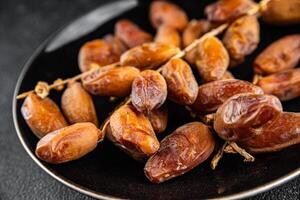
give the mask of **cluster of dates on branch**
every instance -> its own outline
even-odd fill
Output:
[[[249,10],[258,5],[251,0],[220,0],[205,7],[206,19],[188,21],[187,14],[178,6],[166,1],[153,1],[150,6],[150,22],[157,31],[155,38],[130,20],[122,19],[115,24],[115,33],[86,43],[80,49],[78,59],[79,68],[83,73],[80,81],[70,81],[61,98],[61,109],[48,97],[42,98],[33,92],[27,96],[21,108],[22,115],[33,133],[40,138],[36,148],[36,155],[44,161],[55,164],[67,162],[80,158],[95,149],[99,141],[106,138],[134,159],[146,162],[144,170],[146,176],[151,182],[159,183],[184,174],[209,158],[217,145],[216,137],[235,143],[250,153],[261,153],[277,151],[300,142],[300,114],[284,112],[280,101],[286,101],[300,96],[300,69],[296,68],[300,59],[300,35],[296,34],[283,37],[271,44],[257,56],[253,64],[254,73],[262,76],[256,84],[234,78],[228,69],[242,65],[246,57],[255,51],[260,41],[260,27],[257,15],[248,14]],[[260,10],[262,18],[267,24],[286,25],[300,22],[300,11],[299,4],[296,0],[289,4],[282,0],[271,1]],[[168,122],[168,100],[185,107],[201,118],[208,114],[213,114],[212,124],[201,123],[198,118],[194,121],[181,126],[159,142],[157,135],[165,132]],[[94,106],[92,95],[122,98],[131,95],[126,103],[116,108],[100,130],[97,112],[102,112]],[[204,35],[222,23],[228,23],[229,27],[221,38],[211,35]],[[186,52],[183,58],[177,57],[183,47],[187,47],[203,35],[205,36],[194,48]],[[201,81],[195,80],[194,71],[200,75]],[[118,61],[120,66],[110,65]]]

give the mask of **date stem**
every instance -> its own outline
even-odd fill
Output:
[[[100,68],[106,69],[109,68],[113,68],[118,66],[121,64],[118,62],[105,66],[101,67],[94,67],[89,70],[90,71],[84,72],[82,73],[70,78],[68,78],[64,80],[59,81],[55,81],[53,84],[49,85],[45,82],[43,82],[39,81],[35,87],[35,89],[30,91],[25,92],[20,94],[15,98],[19,99],[17,100],[25,98],[30,94],[34,92],[39,96],[39,97],[44,98],[47,96],[48,96],[50,90],[60,88],[60,86],[63,86],[71,82],[76,81],[81,79],[82,77],[94,72],[95,71]],[[45,94],[47,95],[44,95]]]
[[[256,85],[260,80],[262,77],[261,75],[255,74],[253,78],[253,79],[252,83]]]
[[[219,148],[217,152],[214,156],[212,160],[210,165],[213,170],[215,170],[218,164],[218,163],[223,156],[224,152],[224,150],[228,144],[228,143],[226,140],[223,145],[220,147]]]
[[[233,149],[235,151],[240,154],[240,155],[244,157],[244,162],[254,162],[255,160],[255,158],[245,150],[237,145],[235,142],[229,142],[229,144]]]

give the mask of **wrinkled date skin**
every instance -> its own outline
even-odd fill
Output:
[[[150,121],[153,128],[155,132],[156,133],[160,133],[164,132],[167,126],[168,120],[168,110],[166,104],[164,104],[164,105],[157,109],[150,111],[147,115],[147,116]]]
[[[197,166],[206,160],[210,156],[214,149],[215,141],[212,134],[207,126],[199,122],[193,122],[184,125],[178,128],[171,134],[161,141],[161,146],[159,150],[148,160],[144,168],[145,175],[151,182],[156,183],[161,183],[167,180],[174,178],[183,174],[189,171]]]
[[[54,101],[47,97],[43,99],[39,98],[36,94],[32,93],[26,97],[26,98],[21,108],[21,112],[23,116],[23,117],[30,128],[35,135],[40,138],[51,132],[64,127],[68,125],[64,117],[59,108],[55,103]]]
[[[64,114],[69,122],[69,123],[73,124],[79,122],[90,122],[98,126],[98,121],[96,112],[92,98],[89,93],[84,90],[80,82],[74,82],[73,83],[69,83],[68,87],[64,92],[61,99],[61,107],[63,111]]]
[[[253,0],[218,0],[218,1],[209,5],[205,8],[205,13],[209,21],[210,21],[218,23],[222,23],[234,20],[243,15],[246,14],[249,9],[250,9],[257,4],[252,1]]]
[[[225,34],[223,40],[225,46],[228,51],[231,58],[235,60],[235,62],[242,63],[244,60],[245,56],[249,55],[256,49],[258,44],[260,40],[260,30],[259,23],[256,16],[245,16],[243,17],[238,19],[230,25]]]
[[[294,68],[298,63],[300,59],[300,34],[294,34],[296,35],[291,35],[283,37],[278,40],[274,42],[270,45],[255,59],[254,64],[254,69],[255,73],[259,74],[266,75],[282,71],[288,69]]]
[[[211,25],[208,21],[204,20],[197,20],[193,19],[195,20],[191,20],[188,25],[185,29],[182,36],[183,44],[184,47],[186,47],[211,29]],[[197,50],[194,47],[194,49],[187,53],[185,57],[186,60],[191,64],[195,64]]]
[[[78,59],[80,71],[83,72],[90,70],[93,66],[104,66],[119,61],[120,57],[120,54],[114,51],[113,47],[108,43],[103,40],[97,39],[88,42],[83,45],[80,49]]]
[[[199,114],[211,113],[216,111],[225,101],[236,94],[245,93],[263,94],[263,90],[259,87],[246,81],[234,79],[232,80],[221,80],[208,83],[200,85],[198,89],[198,94],[197,98],[195,102],[191,107],[193,111]]]
[[[263,89],[266,94],[271,94],[277,96],[281,101],[285,101],[290,100],[299,96],[300,96],[300,68],[295,68],[297,69],[292,69],[281,72],[276,73],[262,78],[258,83],[259,86]]]
[[[84,88],[90,93],[94,95],[105,96],[123,97],[129,95],[131,90],[131,86],[133,81],[140,73],[138,69],[134,67],[126,66],[128,67],[119,67],[112,69],[98,69],[89,74],[82,77],[82,83]]]
[[[36,150],[35,152],[38,158],[49,163],[56,164],[63,163],[81,158],[82,157],[96,148],[98,140],[102,140],[104,136],[100,130],[92,123],[85,122],[83,123],[77,123],[50,133],[43,137],[37,144]]]
[[[181,8],[176,5],[166,1],[153,1],[150,6],[150,20],[153,26],[157,29],[162,25],[166,25],[174,28],[180,30],[180,31],[184,29],[188,23],[188,19],[186,14]]]
[[[113,34],[109,34],[103,37],[104,42],[105,41],[112,46],[113,51],[118,55],[121,56],[123,52],[124,53],[127,49],[128,51],[128,47],[121,41],[121,39],[116,36],[112,35]]]
[[[247,93],[241,93],[243,94],[238,94],[230,98],[221,105],[217,111],[214,118],[214,129],[218,135],[218,136],[227,141],[241,141],[246,140],[256,135],[261,134],[262,128],[267,123],[282,113],[282,107],[279,99],[274,96],[270,95]]]
[[[208,37],[202,42],[198,45],[197,49],[196,62],[197,68],[202,79],[206,82],[208,82],[222,79],[229,65],[229,56],[227,51],[220,40],[218,38],[214,37]]]
[[[143,114],[137,111],[133,106],[129,105],[124,105],[119,108],[114,112],[110,118],[110,129],[107,133],[108,138],[117,146],[119,147],[135,159],[140,160],[144,159],[150,156],[156,152],[159,148],[160,144],[155,135],[155,133],[148,118]]]
[[[164,77],[167,83],[168,91],[168,98],[175,102],[176,103],[183,105],[189,105],[193,104],[196,99],[198,90],[198,85],[190,67],[186,62],[181,59],[171,59],[162,69],[162,74]]]
[[[133,66],[138,68],[142,70],[147,69],[155,69],[159,67],[173,56],[179,52],[180,50],[172,45],[159,43],[148,43],[140,46],[138,46],[127,51],[121,56],[121,65],[124,66],[128,65],[129,66]]]
[[[262,19],[266,22],[272,24],[280,25],[299,24],[300,22],[300,1],[298,0],[273,0],[267,3],[265,10],[264,8],[262,14]]]
[[[300,113],[287,113],[285,112],[278,116],[274,119],[266,124],[259,130],[260,134],[251,138],[248,140],[238,143],[249,152],[254,153],[262,153],[273,152],[281,150],[284,148],[300,143]]]
[[[167,97],[167,86],[166,82],[164,78],[159,72],[151,70],[146,70],[142,72],[141,72],[139,76],[135,78],[132,84],[131,96],[131,100],[133,105],[139,112],[148,113],[153,110],[158,108],[162,105],[163,105]]]
[[[132,21],[125,19],[118,21],[115,26],[115,32],[116,36],[122,40],[129,48],[132,48],[148,42],[151,42],[153,39],[151,35],[142,30],[135,24]]]
[[[154,41],[160,43],[169,44],[179,48],[181,47],[181,38],[179,32],[175,29],[171,27],[166,25],[163,25],[158,28],[157,33],[155,37]]]

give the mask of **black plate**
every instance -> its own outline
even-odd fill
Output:
[[[208,161],[183,176],[159,185],[151,184],[143,174],[143,164],[138,163],[120,151],[109,142],[105,141],[99,145],[95,151],[76,161],[59,165],[48,164],[37,159],[33,153],[38,140],[32,133],[21,116],[20,109],[22,102],[14,100],[18,93],[32,89],[39,80],[53,82],[57,77],[66,78],[78,74],[77,56],[80,46],[91,39],[99,38],[108,33],[112,33],[115,22],[121,18],[129,18],[148,31],[154,33],[149,23],[148,16],[149,1],[142,0],[140,4],[135,1],[119,1],[97,9],[78,19],[55,34],[41,45],[24,67],[17,84],[13,102],[14,123],[19,137],[25,149],[36,163],[50,175],[67,186],[93,197],[105,199],[123,198],[140,199],[192,199],[215,198],[228,198],[232,199],[250,196],[279,185],[295,177],[300,174],[300,145],[291,147],[277,153],[256,156],[256,161],[252,163],[244,163],[241,157],[234,155],[225,155],[215,172],[210,169]],[[243,65],[232,71],[237,78],[250,80],[252,76],[251,64],[256,55],[269,44],[282,36],[300,32],[299,26],[281,28],[269,26],[261,22],[261,43],[253,55],[249,56]],[[170,119],[167,134],[177,127],[191,120],[187,111],[169,102],[170,112]],[[201,18],[204,6],[212,1],[185,0],[176,2],[187,11],[190,18]],[[110,103],[107,98],[97,97],[95,101],[100,121],[104,119],[117,103]],[[284,109],[288,111],[300,111],[300,98],[284,103]],[[60,104],[61,93],[57,92],[51,92],[50,97]]]

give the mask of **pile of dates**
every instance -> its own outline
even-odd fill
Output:
[[[83,44],[79,52],[78,61],[80,71],[85,72],[80,81],[70,81],[62,94],[60,107],[48,97],[42,98],[33,92],[27,96],[21,108],[21,112],[32,132],[40,139],[36,147],[36,156],[44,161],[55,164],[71,161],[79,158],[94,150],[100,141],[106,138],[134,159],[145,162],[144,174],[152,183],[160,183],[183,174],[207,160],[216,150],[220,138],[226,142],[233,142],[251,154],[273,152],[300,143],[300,114],[283,111],[281,101],[287,101],[300,96],[300,68],[296,68],[300,59],[300,34],[288,35],[279,39],[260,52],[253,62],[253,71],[260,76],[256,84],[234,78],[229,69],[235,67],[241,67],[246,57],[255,51],[260,41],[260,25],[257,15],[248,15],[247,11],[258,4],[251,0],[220,0],[205,7],[206,19],[189,20],[186,13],[178,6],[167,1],[152,1],[149,11],[150,22],[157,31],[155,37],[148,33],[132,21],[125,19],[119,20],[115,25],[114,34],[109,34],[100,39],[93,40]],[[298,0],[271,0],[263,8],[261,12],[262,22],[277,26],[300,23],[300,5]],[[161,141],[158,140],[157,135],[165,132],[168,122],[168,100],[185,107],[196,116],[194,121],[180,126]],[[97,117],[98,108],[94,106],[92,95],[120,98],[130,96],[130,100],[113,111],[104,127],[100,129]],[[186,53],[183,58],[173,57],[197,39],[222,23],[229,23],[229,27],[220,38],[213,36],[206,37],[194,48]],[[209,113],[212,117],[212,122],[208,124],[200,121]],[[198,73],[202,80],[196,80],[194,73]],[[119,61],[119,66],[109,65]]]

